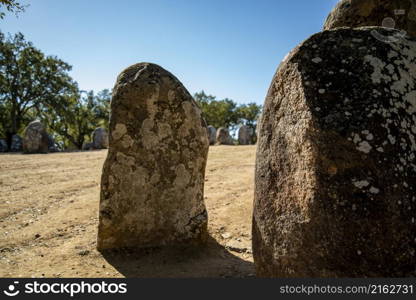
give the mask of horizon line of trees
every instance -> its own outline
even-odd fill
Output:
[[[105,89],[97,93],[80,90],[77,83],[69,74],[72,68],[69,64],[54,56],[47,56],[30,42],[26,41],[22,33],[7,36],[0,31],[0,138],[5,138],[9,146],[13,135],[20,134],[29,123],[36,119],[42,121],[59,146],[63,149],[73,148],[82,149],[83,144],[89,140],[94,129],[98,127],[108,128],[110,110],[111,90]],[[247,125],[255,129],[257,119],[261,111],[261,106],[255,103],[239,104],[228,98],[220,100],[202,91],[194,95],[194,99],[200,107],[207,124],[217,128],[225,127],[233,131],[240,125]]]

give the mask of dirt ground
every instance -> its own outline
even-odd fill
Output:
[[[0,154],[0,277],[192,277],[254,277],[251,247],[251,217],[252,211],[255,146],[214,146],[210,148],[206,171],[205,194],[205,202],[208,210],[210,239],[206,247],[199,249],[149,249],[138,252],[102,254],[96,250],[100,177],[102,165],[106,156],[106,150],[98,151],[31,155],[13,154]]]

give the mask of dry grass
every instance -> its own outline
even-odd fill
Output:
[[[4,154],[0,155],[0,277],[170,277],[242,277],[253,276],[254,271],[251,253],[251,221],[255,146],[216,146],[210,148],[208,163],[206,171],[205,199],[209,216],[209,230],[211,237],[208,246],[203,249],[154,249],[136,253],[102,254],[95,250],[96,244],[97,222],[101,168],[107,151],[100,151],[36,155]]]

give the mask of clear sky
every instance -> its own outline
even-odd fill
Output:
[[[74,66],[71,74],[78,83],[81,89],[98,91],[105,88],[112,88],[119,72],[129,65],[143,61],[157,63],[177,76],[191,93],[203,90],[220,98],[228,97],[240,103],[256,102],[262,105],[273,75],[282,58],[296,45],[321,29],[326,17],[338,0],[145,0],[22,0],[21,3],[31,4],[18,18],[10,14],[0,21],[0,29],[4,32],[15,33],[19,31],[38,48],[48,55],[55,55]]]

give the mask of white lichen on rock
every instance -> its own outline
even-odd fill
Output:
[[[191,245],[205,242],[207,233],[207,215],[203,198],[204,178],[208,147],[207,129],[200,110],[190,94],[174,76],[157,65],[144,63],[131,66],[121,73],[114,88],[111,104],[110,131],[110,146],[107,158],[104,164],[102,177],[98,237],[98,249],[151,247],[169,245]]]

